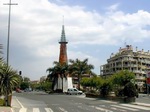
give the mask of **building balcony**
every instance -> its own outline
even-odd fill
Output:
[[[136,76],[135,79],[141,80],[145,80],[145,77],[141,76]]]
[[[137,73],[146,74],[146,72],[141,70],[132,70],[132,72]]]

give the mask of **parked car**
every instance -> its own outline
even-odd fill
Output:
[[[78,90],[79,89],[73,88],[68,88],[67,93],[68,94],[70,95],[75,94],[75,95],[80,94],[80,95],[84,93],[83,92]]]
[[[23,91],[26,92],[31,92],[33,90],[31,88],[27,88]]]
[[[16,92],[21,93],[23,91],[18,88],[16,88]]]

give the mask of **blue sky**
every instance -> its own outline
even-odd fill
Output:
[[[83,0],[20,0],[12,0],[13,3],[18,3],[18,6],[12,6],[11,15],[10,45],[10,64],[15,70],[22,71],[22,75],[28,77],[32,80],[38,80],[42,76],[47,75],[46,70],[48,67],[52,67],[54,61],[58,61],[59,55],[59,45],[58,41],[60,40],[63,21],[63,17],[64,15],[64,20],[66,37],[69,42],[67,46],[68,59],[74,59],[78,58],[81,60],[88,58],[89,59],[89,63],[95,66],[94,72],[100,75],[100,65],[107,63],[107,59],[109,58],[111,53],[116,53],[120,47],[124,47],[125,43],[133,46],[134,50],[137,46],[139,50],[145,49],[144,50],[146,53],[150,49],[149,45],[150,39],[150,11],[149,7],[150,1],[148,0]],[[6,60],[6,51],[8,24],[8,6],[2,4],[7,2],[8,4],[9,0],[0,0],[0,42],[4,47],[3,52],[4,52],[3,56]]]

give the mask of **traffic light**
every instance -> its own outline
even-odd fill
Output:
[[[23,74],[22,73],[22,71],[19,71],[19,75]]]

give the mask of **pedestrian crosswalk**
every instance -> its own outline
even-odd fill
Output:
[[[101,105],[97,106],[90,106],[102,112],[117,112],[115,111],[120,112],[132,112],[133,110],[133,112],[137,111],[142,112],[140,111],[149,112],[150,111],[150,107],[141,106],[132,104],[117,104],[119,105],[114,105],[106,106],[102,105],[101,107]]]
[[[150,111],[150,107],[141,106],[132,104],[114,104],[110,105],[90,105],[85,109],[89,111],[88,112],[92,111],[97,112],[142,112],[140,111],[148,112]],[[20,107],[19,112],[55,112],[57,109],[57,112],[71,112],[70,110],[66,110],[69,108],[65,107],[67,108],[58,107],[60,106],[56,107],[55,107],[54,111],[52,108],[44,108],[42,109],[37,107],[33,108],[21,108]],[[79,108],[80,110],[82,106],[82,104],[80,104],[81,106],[77,106],[76,109],[76,112],[80,112],[81,111],[77,111]],[[14,112],[16,112],[15,110]],[[74,110],[73,112],[75,112]]]
[[[12,111],[15,112],[28,112],[30,109],[30,112],[55,112],[50,108],[46,108],[42,109],[38,108],[31,108],[33,109],[29,108],[19,108],[21,109],[17,110],[16,109]]]
[[[125,107],[117,105],[111,105],[112,107],[119,108],[123,110],[124,109],[131,111],[139,111],[137,109],[133,108]]]

